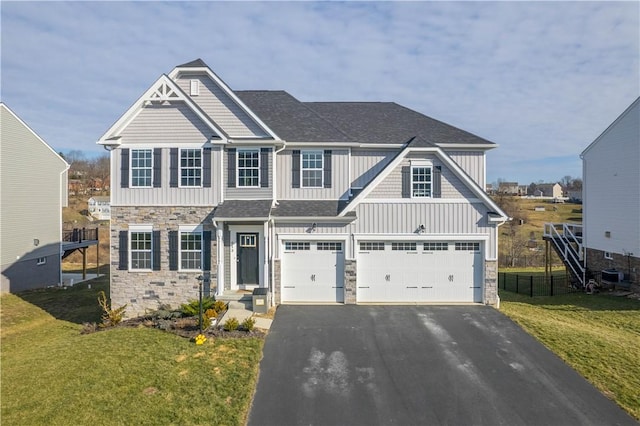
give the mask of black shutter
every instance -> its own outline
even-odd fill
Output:
[[[170,148],[170,187],[174,188],[178,187],[178,180],[179,160],[178,158],[179,150],[178,148]]]
[[[211,245],[212,231],[203,231],[203,271],[211,271]]]
[[[433,195],[432,193],[433,198],[441,198],[441,166],[435,166],[433,170]]]
[[[153,151],[153,188],[161,188],[161,180],[162,158],[162,148],[155,148]]]
[[[324,150],[324,188],[331,188],[332,184],[331,180],[332,170],[332,150]]]
[[[211,188],[211,148],[204,148],[203,151],[202,168],[203,166],[203,177],[202,184],[204,188]]]
[[[292,150],[292,188],[300,188],[300,150]]]
[[[402,198],[411,198],[411,170],[409,166],[404,166],[401,168],[402,180]]]
[[[169,269],[173,271],[178,271],[178,231],[168,231],[169,247]]]
[[[260,186],[264,188],[268,187],[269,185],[268,173],[269,167],[269,154],[270,148],[261,148],[260,153],[260,179],[261,183]]]
[[[161,270],[160,243],[160,232],[161,231],[157,230],[152,232],[152,270],[157,271]]]
[[[119,231],[119,261],[118,270],[128,270],[128,231]]]
[[[129,148],[122,148],[120,157],[121,163],[121,188],[129,188]]]
[[[231,147],[228,151],[228,185],[226,185],[230,188],[236,188],[236,149]]]

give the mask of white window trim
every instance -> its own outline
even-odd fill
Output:
[[[433,198],[433,165],[432,161],[428,160],[419,159],[417,160],[410,160],[410,191],[412,199],[429,199]],[[413,171],[418,168],[428,168],[430,171],[430,179],[429,183],[430,187],[429,196],[418,196],[414,195],[414,188]]]
[[[135,225],[129,225],[128,244],[127,250],[128,252],[128,270],[132,272],[149,272],[153,270],[153,225],[147,224],[139,224]],[[131,244],[132,244],[132,239],[131,234],[135,232],[147,232],[151,233],[151,268],[133,268]]]
[[[188,272],[199,271],[203,271],[204,261],[204,244],[203,229],[202,225],[180,225],[178,232],[178,270]],[[201,245],[200,256],[201,268],[197,269],[186,269],[182,268],[182,258],[181,235],[184,233],[200,233],[201,237]]]
[[[45,257],[38,257],[37,260],[36,265],[40,266],[41,265],[45,265],[47,262],[47,258]]]
[[[131,148],[129,159],[129,184],[130,188],[153,188],[153,177],[154,161],[153,148]],[[150,184],[142,186],[133,184],[134,180],[133,173],[134,168],[133,167],[133,151],[149,151],[151,154],[151,165],[150,170],[151,168]],[[142,168],[136,168],[136,170],[142,170]]]
[[[608,260],[613,260],[613,254],[611,252],[605,251],[604,254],[604,258]]]
[[[261,154],[260,156],[261,151],[260,148],[238,148],[236,151],[236,188],[261,188],[261,162],[260,164]],[[239,164],[240,158],[240,152],[257,152],[258,167],[257,165],[258,172],[257,181],[257,185],[253,186],[242,186],[239,184],[240,180],[239,174],[240,170]]]
[[[324,150],[301,150],[300,155],[300,188],[324,188]],[[304,185],[304,170],[315,171],[320,171],[320,185],[314,186],[308,186]],[[316,168],[308,168],[306,169],[303,167],[304,163],[304,155],[307,154],[320,154],[321,165],[320,169]]]
[[[180,148],[178,155],[178,171],[179,175],[178,176],[179,188],[203,188],[203,152],[202,148]],[[193,151],[200,150],[200,185],[182,185],[182,171],[183,169],[181,159],[182,161],[182,152],[188,150]]]

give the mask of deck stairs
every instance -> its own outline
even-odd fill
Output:
[[[586,268],[582,235],[582,225],[570,223],[546,223],[544,226],[543,239],[552,243],[551,245],[570,272],[575,281],[581,286],[584,286]]]

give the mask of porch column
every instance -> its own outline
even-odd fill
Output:
[[[224,226],[223,222],[218,222],[216,229],[217,256],[217,275],[216,296],[221,296],[224,291],[224,244],[223,232]]]
[[[269,261],[271,254],[271,249],[269,233],[268,221],[263,222],[264,249],[263,262],[263,279],[264,281],[260,287],[269,288],[270,277],[269,270]]]

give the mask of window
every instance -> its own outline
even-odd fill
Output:
[[[131,149],[131,187],[152,187],[152,181],[153,153],[151,149]]]
[[[180,266],[182,270],[202,270],[202,232],[198,229],[191,231],[180,231]]]
[[[186,187],[197,187],[201,186],[202,168],[202,153],[200,149],[182,149],[180,152],[180,164],[181,186]]]
[[[150,270],[152,269],[152,232],[150,228],[148,231],[136,230],[132,230],[130,233],[130,243],[131,269]]]
[[[614,259],[613,258],[613,257],[612,253],[608,252],[604,252],[604,258],[610,260]]]
[[[423,250],[426,251],[447,251],[448,249],[448,243],[444,242],[425,242],[423,245]]]
[[[360,250],[363,251],[383,251],[385,250],[385,246],[384,242],[361,242],[360,245]]]
[[[259,150],[237,150],[237,168],[238,172],[237,177],[237,187],[259,187],[259,176],[260,172],[259,161]]]
[[[458,251],[479,251],[480,249],[480,243],[478,242],[456,242],[455,245],[455,250]]]
[[[45,258],[47,257],[41,257],[37,259],[37,265],[42,265],[46,264],[47,259]]]
[[[417,243],[413,242],[396,242],[392,243],[392,250],[395,251],[416,251],[417,249]]]
[[[306,251],[310,250],[310,242],[285,242],[285,250],[288,251]]]
[[[431,174],[432,170],[430,166],[412,166],[411,171],[411,197],[432,197],[431,188],[432,178]]]
[[[320,251],[342,251],[342,243],[340,242],[318,242],[317,245],[317,250]]]
[[[301,155],[302,187],[311,188],[323,187],[323,151],[302,151]]]

